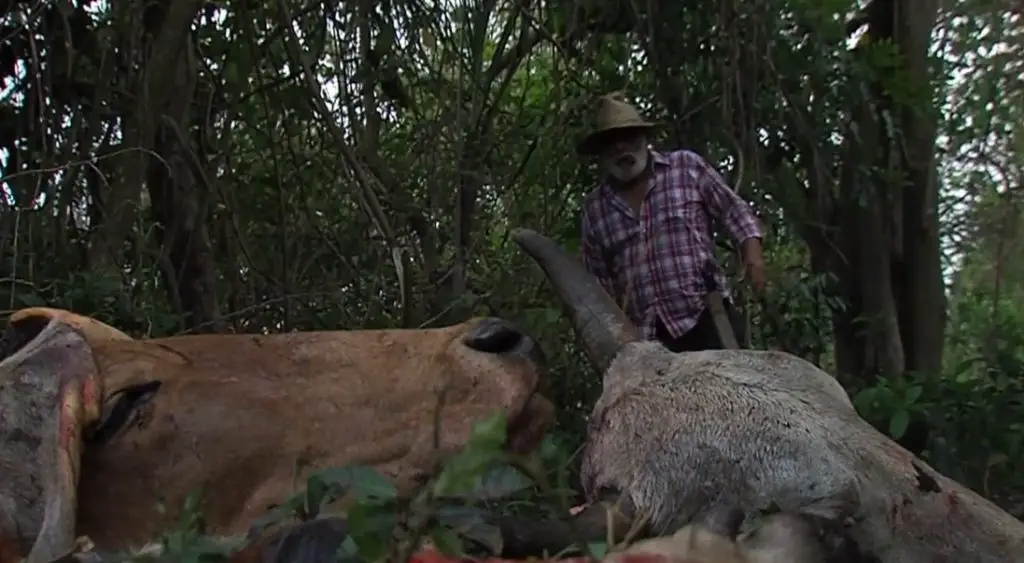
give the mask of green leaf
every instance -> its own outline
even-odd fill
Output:
[[[920,385],[915,385],[907,389],[905,397],[905,401],[908,406],[913,405],[921,396],[924,388]]]
[[[593,542],[588,544],[588,549],[591,554],[594,558],[601,559],[606,555],[608,551],[608,545],[604,542]]]
[[[863,415],[868,412],[873,407],[877,392],[876,388],[873,387],[864,389],[857,393],[853,401],[854,406],[858,413]]]
[[[357,502],[352,505],[347,512],[347,524],[349,528],[350,536],[354,539],[360,559],[368,561],[377,561],[386,555],[391,532],[394,522],[393,518],[389,519],[383,514],[372,506]]]
[[[439,497],[464,496],[470,495],[479,476],[495,458],[492,452],[486,450],[466,448],[450,458],[443,468],[434,485],[435,495]]]
[[[378,499],[394,499],[397,493],[392,482],[372,467],[362,466],[347,466],[322,469],[311,474],[310,479],[316,478],[321,480],[328,485],[339,488],[343,491],[351,491],[357,500]]]
[[[553,325],[557,323],[562,319],[563,315],[561,310],[557,308],[549,308],[545,309],[544,308],[543,321],[546,325]]]
[[[337,556],[341,561],[360,560],[358,555],[359,549],[352,535],[350,533],[343,541],[337,552]]]
[[[475,500],[485,500],[505,498],[512,494],[528,488],[533,484],[532,480],[516,468],[506,465],[485,468],[482,474],[477,476],[467,495],[455,495],[459,496],[466,496]],[[489,460],[480,460],[485,464]]]
[[[330,492],[329,486],[317,475],[313,473],[307,480],[307,485],[303,496],[304,498],[303,507],[304,516],[311,519],[318,515],[320,507]]]
[[[560,445],[552,435],[547,435],[542,441],[538,450],[538,457],[545,463],[562,462],[563,449],[561,443]]]
[[[474,425],[466,445],[458,452],[448,459],[434,483],[434,492],[438,497],[469,494],[481,484],[480,477],[497,461],[503,459],[503,447],[507,438],[507,418],[505,412],[497,411]]]
[[[447,527],[443,526],[435,526],[431,531],[429,535],[436,548],[443,554],[456,557],[462,555],[464,550],[461,539],[454,531]]]
[[[502,411],[498,411],[476,423],[473,428],[466,447],[467,450],[474,449],[484,449],[496,452],[501,450],[507,439],[507,415]]]
[[[895,439],[901,438],[906,430],[909,423],[909,415],[908,411],[904,409],[900,409],[893,414],[890,420],[889,431],[891,437]]]
[[[973,376],[971,369],[974,365],[984,363],[985,359],[981,357],[973,357],[959,363],[952,369],[957,383],[967,383]]]
[[[366,507],[360,503],[355,503],[347,512],[346,522],[350,535],[357,537],[373,533],[370,525]]]

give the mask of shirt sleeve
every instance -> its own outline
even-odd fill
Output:
[[[582,221],[581,246],[582,262],[587,270],[596,277],[609,295],[615,298],[616,294],[610,271],[610,266],[608,265],[588,214],[584,212]]]
[[[749,238],[762,238],[762,233],[759,221],[750,205],[734,192],[727,184],[719,173],[699,155],[691,153],[699,173],[698,184],[710,212],[715,217],[723,224],[737,244],[741,244]]]

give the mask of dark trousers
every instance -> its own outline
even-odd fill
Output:
[[[714,349],[723,349],[724,345],[719,338],[710,309],[706,307],[699,317],[696,325],[679,337],[672,337],[659,315],[656,321],[656,337],[666,348],[675,353],[687,351],[694,351]],[[745,333],[745,326],[730,300],[723,300],[725,309],[737,340],[743,348]]]

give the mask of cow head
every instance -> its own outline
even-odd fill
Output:
[[[699,513],[721,505],[734,505],[751,514],[774,504],[785,511],[815,511],[828,504],[836,522],[852,517],[851,536],[887,563],[918,563],[967,559],[989,562],[1015,559],[1024,549],[1024,525],[983,497],[945,477],[861,419],[835,379],[807,361],[782,352],[749,350],[718,350],[673,354],[656,342],[646,342],[593,276],[549,239],[524,228],[515,233],[516,242],[539,264],[560,296],[590,361],[603,375],[603,391],[591,415],[583,456],[581,480],[590,501],[617,497],[625,512],[648,517],[652,533],[667,534]]]
[[[420,330],[329,331],[264,335],[203,335],[136,340],[100,322],[65,311],[42,309],[14,315],[4,339],[12,353],[0,363],[0,490],[0,548],[12,538],[21,542],[22,553],[34,541],[33,560],[42,560],[69,548],[76,532],[90,536],[100,548],[115,549],[148,541],[165,526],[156,509],[162,496],[172,514],[188,494],[202,488],[207,510],[207,529],[212,533],[234,533],[247,528],[250,520],[289,495],[304,471],[355,463],[373,465],[404,484],[430,471],[438,457],[461,448],[474,423],[498,409],[508,413],[508,449],[524,452],[535,447],[553,420],[553,407],[538,391],[544,376],[544,356],[535,341],[512,324],[497,318],[474,319],[453,326]],[[439,451],[434,449],[433,421],[440,420]]]

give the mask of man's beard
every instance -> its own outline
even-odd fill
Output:
[[[637,150],[620,154],[612,158],[606,159],[605,167],[609,174],[620,182],[627,183],[632,181],[639,177],[645,170],[647,166],[649,154],[646,146]]]

